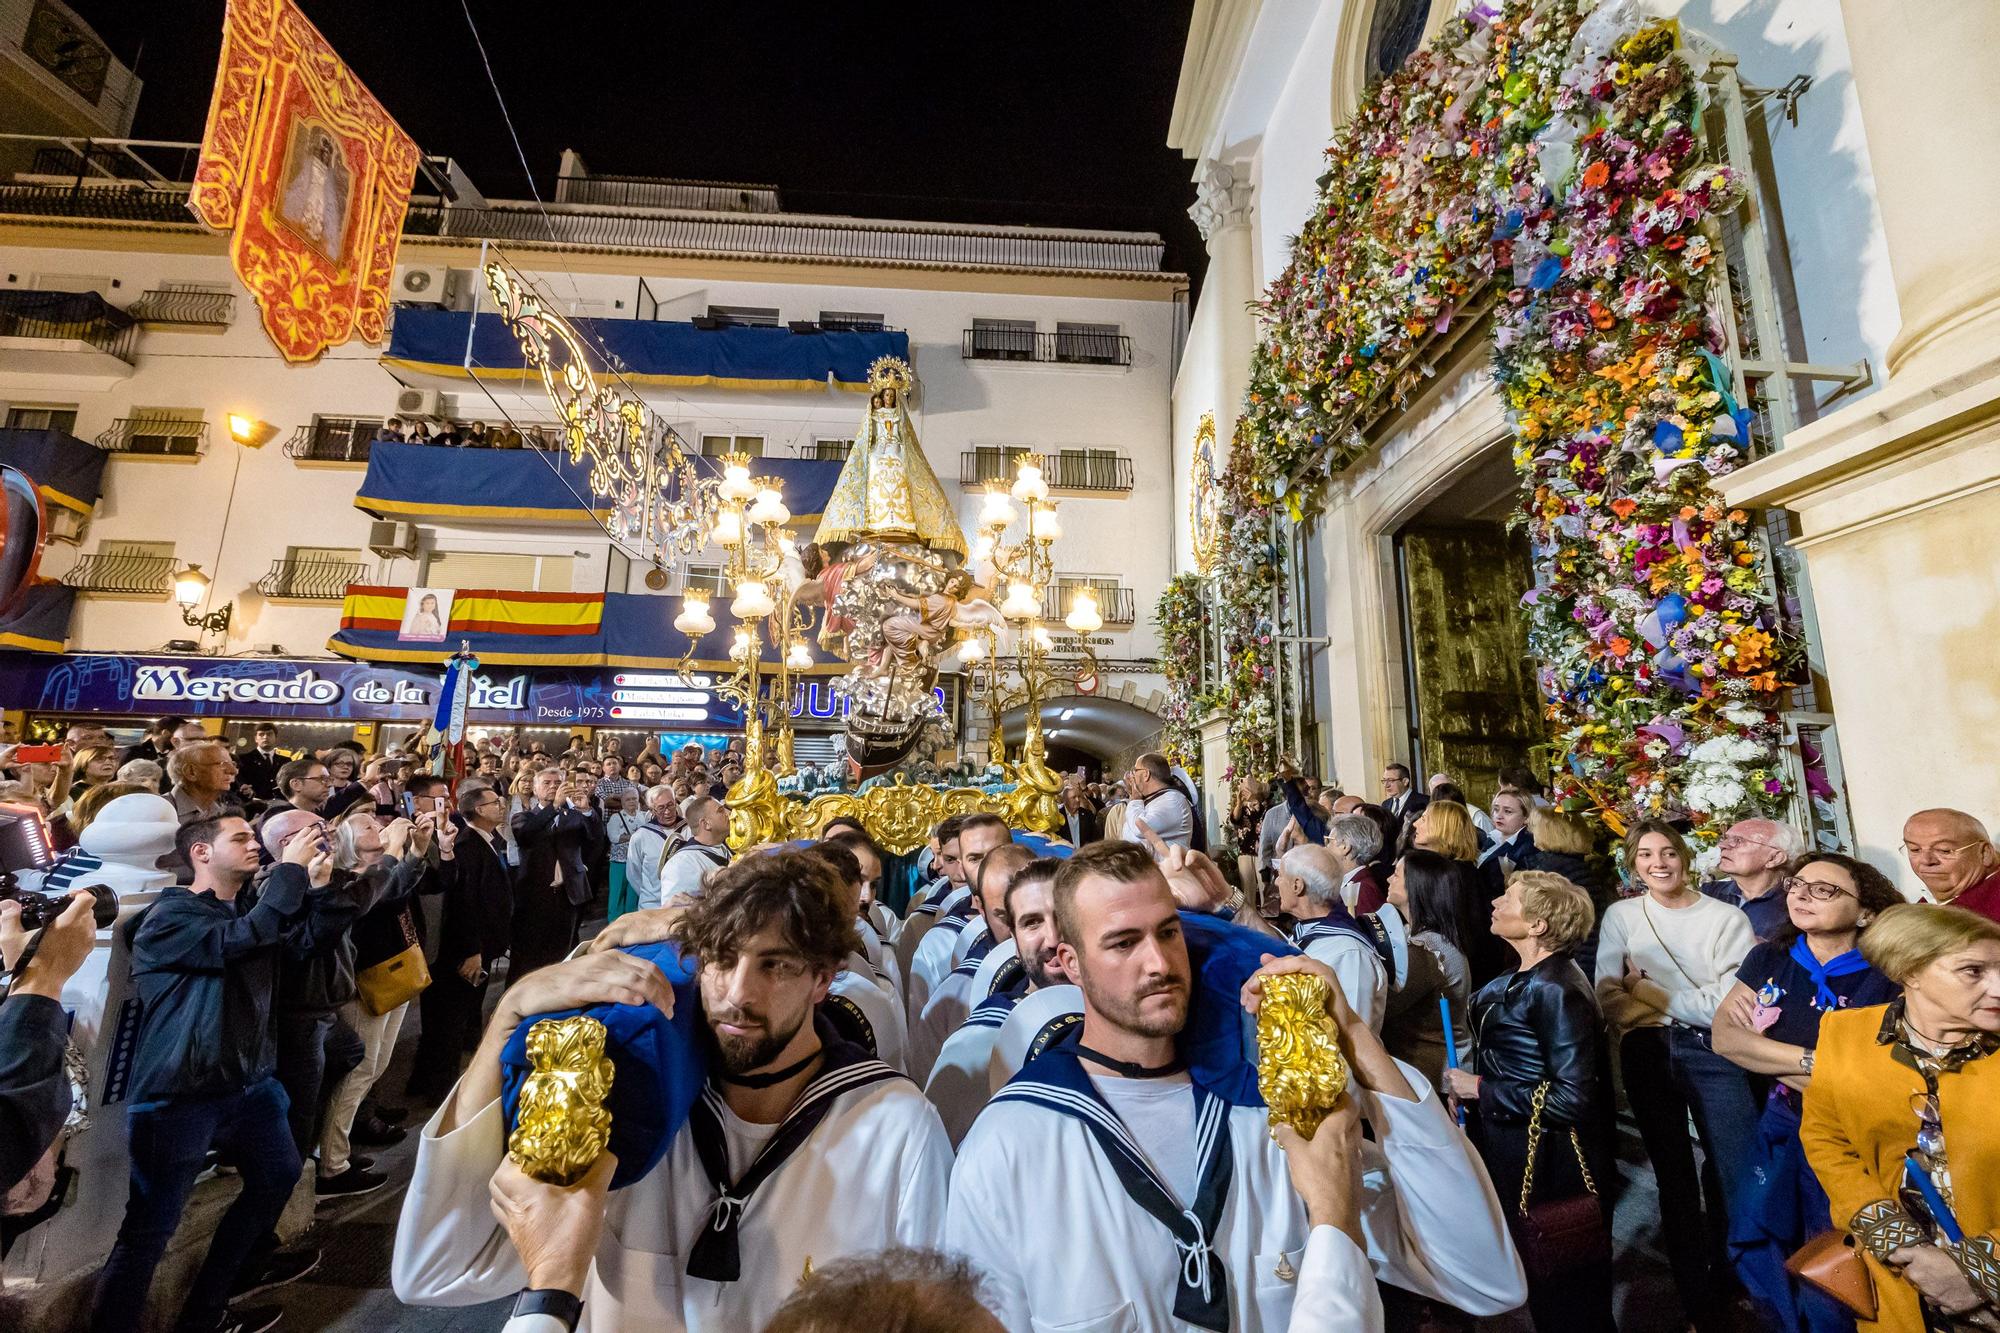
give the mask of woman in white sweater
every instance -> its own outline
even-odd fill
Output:
[[[1725,1261],[1729,1201],[1751,1169],[1759,1107],[1746,1074],[1711,1049],[1710,1028],[1714,1011],[1735,982],[1738,966],[1756,942],[1749,920],[1739,908],[1702,895],[1689,881],[1690,855],[1681,834],[1662,821],[1644,821],[1633,827],[1625,842],[1626,871],[1642,893],[1612,904],[1604,913],[1596,966],[1596,990],[1619,1057],[1627,1096],[1656,1174],[1667,1253],[1687,1318],[1700,1333],[1727,1328],[1731,1271]],[[1698,1173],[1688,1130],[1690,1114],[1707,1161]]]

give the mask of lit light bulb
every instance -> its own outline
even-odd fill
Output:
[[[1051,504],[1035,504],[1031,511],[1031,527],[1035,538],[1039,540],[1054,541],[1060,539],[1062,532],[1056,513],[1056,507]]]
[[[711,536],[712,541],[725,547],[734,547],[741,544],[743,537],[741,520],[737,511],[733,509],[726,509],[718,513]]]
[[[962,663],[976,663],[984,660],[986,656],[986,645],[983,637],[976,636],[960,642],[959,654]]]
[[[791,646],[786,657],[786,665],[791,671],[802,671],[811,668],[814,664],[814,658],[804,641],[795,641]]]
[[[1030,586],[1020,581],[1011,581],[1004,601],[1000,609],[1003,616],[1011,620],[1029,620],[1039,614],[1039,605]]]
[[[995,539],[989,534],[983,533],[974,539],[972,550],[972,558],[975,563],[985,562],[992,558],[995,547]]]
[[[1036,463],[1028,459],[1023,459],[1018,466],[1017,476],[1010,491],[1014,499],[1024,504],[1030,504],[1047,499],[1049,491],[1040,468]]]
[[[725,501],[740,502],[748,500],[756,494],[757,488],[751,478],[748,464],[741,462],[731,462],[725,465],[724,477],[718,488],[718,493]]]
[[[1094,592],[1086,587],[1080,589],[1074,594],[1071,608],[1065,619],[1067,626],[1078,635],[1090,635],[1102,628],[1103,622],[1100,607]]]
[[[761,525],[779,526],[789,521],[791,516],[778,490],[767,486],[757,491],[755,500],[748,513],[749,521]]]
[[[1014,518],[1014,511],[1006,493],[998,488],[987,492],[980,518],[980,526],[995,529],[1003,529],[1011,524]]]
[[[715,625],[706,596],[691,592],[683,595],[681,612],[674,619],[673,624],[675,629],[691,638],[698,638],[714,630]]]
[[[739,619],[759,619],[775,612],[775,603],[765,583],[756,579],[742,579],[735,584],[735,594],[729,610]]]
[[[1052,651],[1054,645],[1053,640],[1046,627],[1037,624],[1031,631],[1031,637],[1036,646],[1044,652]]]
[[[747,628],[739,627],[736,631],[729,653],[731,660],[740,662],[746,659],[749,654],[751,645],[750,634]]]

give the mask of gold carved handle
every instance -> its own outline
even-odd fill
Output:
[[[1328,991],[1322,978],[1308,973],[1285,973],[1265,977],[1257,1022],[1259,1089],[1268,1105],[1270,1125],[1289,1124],[1303,1136],[1311,1137],[1345,1092],[1348,1081],[1348,1065],[1340,1050],[1336,1025],[1327,1009]]]
[[[611,1115],[604,1105],[613,1081],[614,1066],[605,1054],[606,1030],[602,1022],[581,1014],[567,1018],[538,1020],[530,1029],[526,1047],[531,1069],[518,1097],[516,1126],[508,1141],[508,1156],[529,1176],[548,1183],[571,1186],[588,1173],[608,1144]]]

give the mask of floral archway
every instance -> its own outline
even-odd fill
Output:
[[[1524,603],[1565,806],[1597,812],[1615,829],[1656,813],[1711,826],[1783,805],[1780,705],[1799,668],[1799,647],[1782,633],[1750,515],[1722,504],[1713,483],[1747,459],[1751,416],[1734,398],[1709,294],[1721,215],[1737,203],[1740,181],[1709,154],[1700,131],[1701,91],[1675,23],[1644,20],[1631,2],[1480,0],[1394,75],[1377,83],[1331,143],[1315,209],[1258,308],[1259,341],[1224,489],[1224,532],[1251,534],[1274,511],[1296,521],[1317,512],[1333,479],[1365,453],[1364,422],[1404,400],[1431,372],[1424,349],[1460,321],[1491,317],[1495,384],[1507,403],[1523,494],[1516,517],[1532,547],[1537,584]],[[1251,649],[1208,706],[1231,709],[1233,722],[1257,700],[1256,608],[1222,599],[1223,639]],[[1253,720],[1232,755],[1240,771],[1267,773],[1276,754]]]

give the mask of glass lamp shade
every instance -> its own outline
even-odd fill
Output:
[[[182,607],[191,608],[199,604],[205,596],[210,585],[210,580],[196,564],[191,564],[174,576],[174,600]]]
[[[971,553],[973,561],[977,563],[988,561],[992,558],[995,548],[995,540],[991,535],[983,533],[974,539]]]
[[[975,636],[962,641],[959,645],[959,658],[962,663],[972,663],[983,661],[986,656],[986,644],[983,637]]]
[[[801,671],[811,668],[814,664],[814,659],[809,649],[803,641],[795,641],[787,652],[786,666],[793,671]]]
[[[738,511],[731,509],[724,509],[717,516],[711,538],[715,543],[727,547],[734,547],[742,543],[743,537],[742,523]]]
[[[751,646],[750,632],[745,628],[737,628],[729,653],[731,660],[740,662],[748,657]]]
[[[1013,580],[1009,585],[1006,597],[1000,609],[1003,616],[1011,620],[1028,620],[1039,614],[1039,604],[1030,585]]]
[[[1038,464],[1025,460],[1019,464],[1016,478],[1010,491],[1014,499],[1024,504],[1030,504],[1047,499],[1048,488]]]
[[[1031,632],[1031,637],[1037,648],[1044,652],[1052,651],[1054,644],[1053,639],[1045,626],[1035,625]]]
[[[758,491],[754,502],[748,512],[748,519],[755,524],[777,526],[788,522],[791,516],[787,507],[783,504],[780,492],[774,488],[766,487]]]
[[[1037,540],[1054,541],[1060,539],[1062,532],[1056,513],[1056,507],[1052,504],[1035,504],[1031,511],[1031,524],[1033,535]]]
[[[673,624],[675,629],[691,638],[698,638],[714,630],[715,622],[710,611],[708,598],[695,594],[685,594],[682,600],[682,610],[675,618]]]
[[[997,529],[1003,529],[1011,524],[1014,518],[1014,511],[1005,491],[997,489],[987,491],[979,521],[982,527]]]
[[[735,594],[730,607],[732,614],[741,619],[758,619],[772,614],[776,609],[774,601],[765,583],[760,580],[746,579],[735,583]]]
[[[718,487],[718,495],[727,502],[737,503],[747,501],[757,494],[757,488],[751,477],[747,464],[732,461],[725,466],[724,477]]]
[[[1103,620],[1098,602],[1093,592],[1081,588],[1074,596],[1070,610],[1065,619],[1066,626],[1079,635],[1089,635],[1102,628]]]

